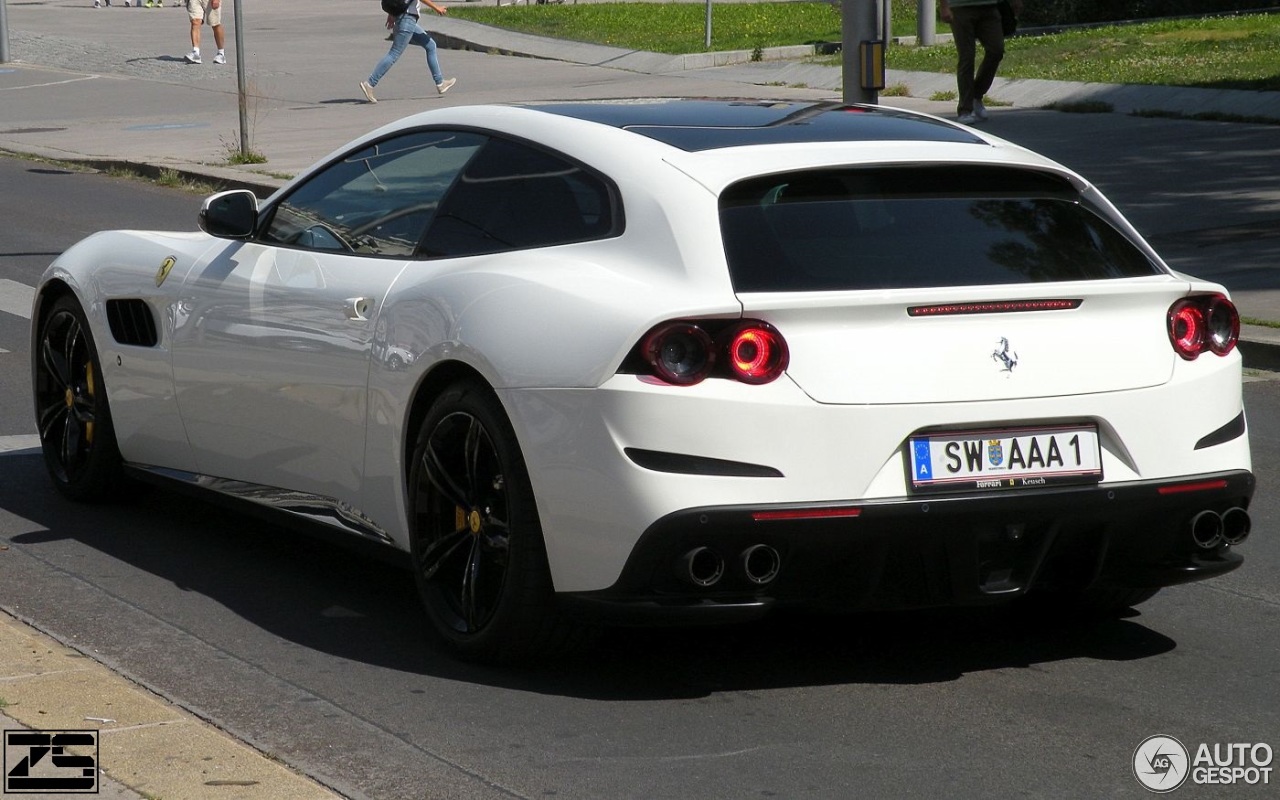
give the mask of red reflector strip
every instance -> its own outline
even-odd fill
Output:
[[[1003,313],[1034,311],[1067,310],[1078,308],[1082,303],[1082,299],[1046,299],[1036,300],[993,301],[928,305],[907,307],[908,316],[917,317],[976,314]]]
[[[1158,488],[1158,493],[1162,495],[1176,494],[1190,492],[1214,490],[1227,488],[1228,482],[1224,479],[1214,480],[1192,483],[1163,486]]]
[[[800,509],[752,512],[753,521],[765,521],[788,520],[834,518],[847,518],[858,517],[861,512],[860,508],[845,508]]]

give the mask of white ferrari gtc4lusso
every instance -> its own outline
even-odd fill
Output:
[[[1216,576],[1239,566],[1254,484],[1242,397],[1238,314],[1222,286],[1172,271],[1092,184],[1066,168],[1018,146],[933,117],[880,107],[804,102],[637,101],[449,108],[408,117],[351,142],[263,201],[240,189],[206,199],[196,232],[103,231],[71,247],[43,274],[33,310],[33,400],[52,482],[75,500],[109,497],[120,479],[140,478],[191,488],[307,520],[408,553],[428,617],[462,657],[503,660],[560,647],[583,622],[713,622],[751,619],[776,608],[884,609],[1005,602],[1030,595],[1101,611],[1125,609],[1167,586]]]

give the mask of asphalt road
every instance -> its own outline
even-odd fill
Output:
[[[525,670],[464,666],[443,656],[427,635],[408,573],[277,527],[165,492],[145,492],[108,508],[65,503],[49,489],[36,454],[0,455],[0,602],[351,798],[476,797],[644,798],[1077,796],[1146,797],[1130,773],[1133,750],[1145,737],[1163,733],[1191,743],[1280,742],[1280,542],[1274,534],[1280,519],[1280,381],[1260,380],[1246,385],[1258,489],[1244,568],[1218,580],[1167,590],[1126,619],[1088,627],[1004,612],[961,612],[832,618],[793,616],[731,629],[614,632],[575,656]],[[31,287],[48,257],[87,231],[118,225],[190,228],[199,197],[94,175],[65,174],[38,164],[0,159],[0,219],[0,282]],[[26,320],[0,310],[0,439],[33,432],[22,411],[28,408]],[[1274,797],[1274,788],[1222,787],[1181,788],[1186,797]]]

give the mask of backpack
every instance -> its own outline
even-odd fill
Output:
[[[414,0],[381,0],[381,7],[383,11],[389,15],[395,16],[399,16],[407,12],[410,6],[413,4]]]

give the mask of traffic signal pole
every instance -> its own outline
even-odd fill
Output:
[[[887,0],[841,0],[842,18],[842,62],[843,98],[846,103],[878,103],[878,92],[885,87],[885,54],[887,46]]]

